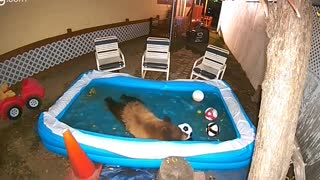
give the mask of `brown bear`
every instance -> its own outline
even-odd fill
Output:
[[[186,133],[182,132],[180,128],[176,126],[171,123],[169,118],[162,120],[158,118],[146,107],[142,101],[136,98],[125,95],[122,95],[121,98],[122,102],[118,102],[114,101],[111,97],[106,97],[105,101],[109,109],[115,117],[123,123],[128,132],[137,138],[150,139],[155,139],[165,141],[176,141],[187,140],[188,136]]]

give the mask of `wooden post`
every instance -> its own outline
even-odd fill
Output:
[[[153,26],[152,27],[153,19],[151,16],[149,19],[150,24],[149,25],[149,36],[151,34]]]
[[[170,48],[171,50],[172,38],[174,29],[172,28],[174,28],[175,14],[176,4],[176,0],[172,0],[172,7],[171,14],[170,29],[169,35],[170,43]]]
[[[306,73],[308,64],[311,41],[312,24],[311,15],[312,11],[310,1],[307,0],[295,1],[301,15],[299,19],[293,9],[286,0],[279,0],[270,8],[270,14],[267,20],[267,34],[270,39],[267,50],[267,65],[265,79],[262,85],[262,96],[258,127],[254,153],[248,180],[281,180],[285,179],[289,166],[294,147],[294,143],[295,135],[298,119],[299,108],[301,103]]]
[[[205,5],[204,12],[203,13],[203,17],[207,16],[206,15],[207,8],[208,2],[208,0],[206,0]]]

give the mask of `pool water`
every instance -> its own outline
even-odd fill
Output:
[[[199,103],[192,100],[192,91],[168,91],[151,89],[133,88],[124,89],[114,85],[105,85],[101,86],[90,83],[87,87],[82,90],[78,96],[61,116],[59,119],[63,122],[74,128],[105,134],[126,137],[132,137],[125,129],[123,125],[112,115],[105,104],[104,99],[109,96],[118,101],[123,93],[124,94],[141,99],[144,103],[158,118],[162,119],[167,116],[170,117],[173,124],[178,125],[183,123],[187,123],[193,128],[192,139],[194,141],[225,141],[237,138],[237,135],[232,122],[222,100],[219,95],[211,92],[204,92],[205,96],[204,100]],[[218,112],[218,116],[216,122],[220,128],[220,133],[214,137],[209,137],[206,132],[206,125],[212,121],[205,120],[204,113],[208,107],[214,107]],[[201,114],[196,112],[200,110]]]

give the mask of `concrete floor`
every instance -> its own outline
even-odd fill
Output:
[[[0,122],[0,179],[62,179],[65,175],[69,166],[68,160],[47,151],[42,145],[37,133],[37,119],[40,112],[45,111],[59,98],[70,84],[82,73],[96,68],[94,53],[90,53],[56,66],[52,68],[33,76],[46,88],[46,96],[40,110],[32,111],[26,109],[21,118],[16,122],[4,121]],[[257,125],[259,108],[257,103],[252,102],[250,97],[254,94],[254,90],[240,65],[231,54],[227,61],[227,68],[223,79],[230,85],[239,99],[250,119]],[[182,79],[189,78],[194,61],[201,56],[204,52],[206,44],[188,44],[183,40],[178,40],[173,43],[173,47],[171,51],[171,60],[170,79]],[[121,72],[140,77],[141,58],[145,48],[146,37],[142,37],[122,43],[121,42],[120,47],[125,55],[127,67],[120,71]],[[223,40],[214,33],[210,33],[210,44],[214,44],[221,47],[225,47]],[[165,73],[149,72],[145,79],[165,80]],[[21,82],[12,87],[16,92],[20,92]]]

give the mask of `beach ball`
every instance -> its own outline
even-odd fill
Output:
[[[212,121],[216,119],[218,115],[218,114],[217,110],[211,107],[210,107],[206,109],[205,114],[205,118],[210,121]]]
[[[192,95],[193,100],[197,102],[201,102],[204,98],[204,93],[203,92],[199,90],[195,90]]]
[[[179,124],[178,126],[182,131],[188,135],[188,138],[186,139],[190,139],[192,135],[192,131],[193,131],[191,126],[187,123],[182,123],[184,124]]]
[[[213,137],[219,134],[220,130],[219,126],[214,122],[212,122],[208,124],[206,128],[206,133],[207,131],[208,136]]]

